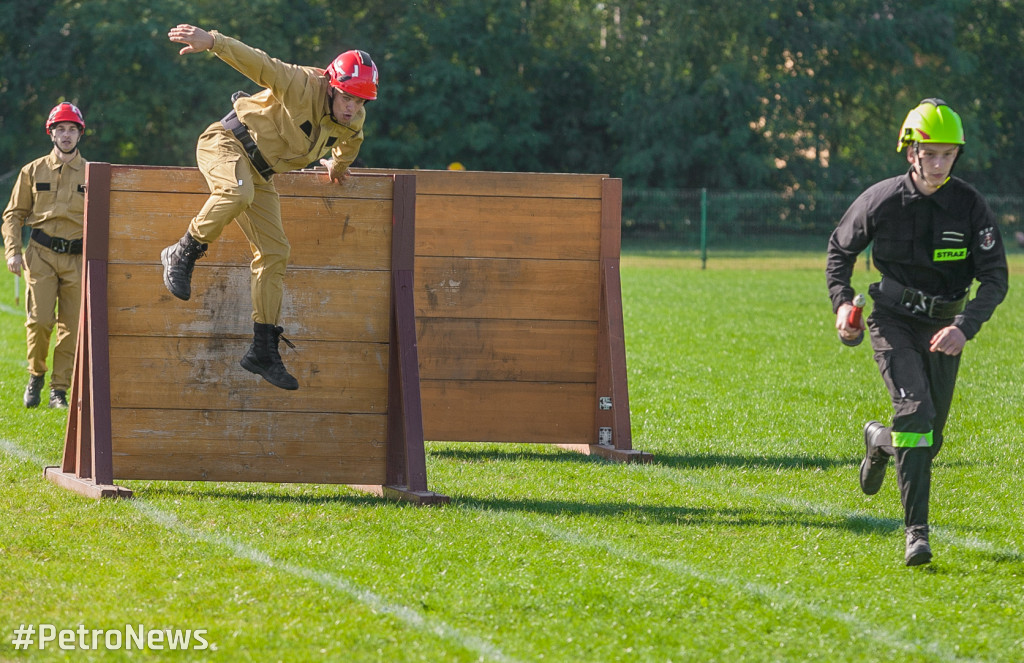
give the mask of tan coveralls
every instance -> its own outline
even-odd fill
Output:
[[[27,289],[26,302],[27,356],[29,373],[38,377],[46,373],[50,338],[55,322],[58,328],[50,384],[51,389],[67,391],[71,383],[78,332],[81,294],[82,254],[58,253],[33,239],[29,241],[23,256]],[[21,236],[23,225],[38,230],[53,238],[81,240],[83,236],[85,177],[86,162],[78,153],[69,163],[63,163],[52,150],[48,155],[27,164],[20,172],[9,203],[4,211],[2,228],[5,250],[5,260],[9,260],[21,252]]]
[[[265,89],[254,95],[237,99],[233,105],[239,119],[247,128],[267,163],[277,174],[312,166],[330,149],[333,158],[332,175],[344,173],[355,159],[363,140],[364,109],[360,109],[349,125],[341,125],[332,118],[329,102],[329,82],[322,69],[284,63],[237,40],[213,31],[214,43],[211,52]],[[250,243],[254,258],[251,263],[251,290],[254,323],[277,324],[281,309],[284,273],[291,248],[283,230],[279,197],[273,183],[259,174],[235,136],[218,122],[209,126],[198,139],[196,159],[212,193],[188,228],[192,237],[203,244],[215,241],[229,222],[235,220]]]

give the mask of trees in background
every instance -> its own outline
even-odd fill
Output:
[[[818,191],[852,191],[904,167],[894,148],[904,114],[923,97],[942,96],[964,116],[969,144],[958,168],[985,190],[1012,193],[1019,187],[1018,153],[1024,150],[1024,69],[1020,52],[1024,34],[1024,4],[1007,0],[777,0],[765,1],[630,0],[602,2],[578,0],[354,0],[342,4],[319,0],[88,0],[5,0],[0,17],[0,177],[49,148],[42,126],[48,109],[64,98],[82,105],[89,126],[83,150],[90,159],[124,163],[194,165],[194,141],[203,128],[227,112],[231,92],[256,86],[210,55],[179,56],[165,34],[175,23],[188,22],[227,33],[286,61],[324,67],[338,52],[359,47],[372,53],[381,71],[381,98],[370,105],[362,161],[370,166],[440,168],[458,160],[471,169],[558,172],[609,172],[634,187],[699,187]]]

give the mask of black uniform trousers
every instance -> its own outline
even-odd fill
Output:
[[[936,332],[951,324],[952,320],[938,320],[911,315],[901,310],[892,308],[876,299],[874,309],[867,322],[876,361],[891,398],[894,412],[891,426],[886,428],[886,438],[879,450],[895,457],[898,481],[907,527],[927,525],[928,517],[932,461],[941,449],[943,438],[943,429],[948,417],[961,357],[930,351],[931,339]],[[891,432],[932,433],[932,445],[928,447],[891,447]]]

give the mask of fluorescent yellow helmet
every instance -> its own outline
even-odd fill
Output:
[[[914,143],[938,143],[964,145],[966,141],[960,116],[948,106],[945,101],[935,98],[929,98],[921,101],[918,106],[911,110],[904,121],[898,139],[897,152]]]

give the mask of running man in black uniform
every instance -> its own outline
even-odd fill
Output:
[[[891,426],[869,421],[864,430],[866,453],[859,470],[861,489],[870,496],[880,491],[889,457],[894,456],[906,527],[906,565],[930,563],[932,556],[928,538],[928,512],[932,461],[941,448],[962,351],[1003,300],[1008,288],[1008,272],[1003,243],[992,211],[976,189],[950,174],[966,143],[961,118],[941,99],[925,99],[909,113],[899,133],[897,151],[907,149],[908,173],[870,186],[850,207],[828,241],[827,281],[839,335],[852,340],[860,331],[848,323],[854,292],[850,284],[856,257],[873,242],[871,256],[882,278],[868,288],[875,306],[867,322],[874,354],[893,406]],[[974,280],[980,284],[972,300],[969,295]]]

